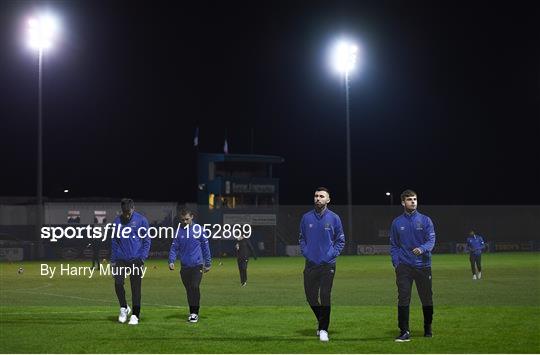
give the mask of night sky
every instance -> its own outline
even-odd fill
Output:
[[[407,187],[418,191],[420,204],[538,204],[540,200],[540,168],[540,15],[539,6],[527,1],[508,1],[504,6],[492,1],[414,1],[196,2],[179,6],[172,2],[69,1],[47,2],[1,1],[0,8],[0,125],[1,173],[0,196],[31,196],[36,194],[37,108],[37,54],[25,46],[24,30],[26,17],[35,9],[48,8],[58,15],[64,30],[54,49],[45,53],[43,95],[44,147],[44,195],[55,198],[66,197],[62,190],[70,188],[69,197],[124,197],[149,200],[195,202],[195,154],[193,143],[195,127],[200,127],[200,151],[221,153],[226,134],[230,153],[251,153],[250,131],[254,130],[254,153],[282,156],[286,161],[275,171],[280,180],[281,204],[311,204],[313,189],[321,184],[331,189],[334,204],[346,203],[345,107],[343,82],[328,66],[328,52],[335,40],[344,35],[358,41],[365,53],[363,68],[351,75],[350,91],[354,204],[387,204],[386,190],[397,195]]]

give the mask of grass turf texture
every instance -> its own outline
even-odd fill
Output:
[[[320,343],[315,334],[316,325],[313,314],[305,302],[302,281],[303,258],[265,258],[250,262],[248,287],[241,288],[235,259],[223,259],[222,266],[216,258],[211,273],[205,274],[202,284],[202,304],[199,324],[188,324],[185,291],[179,279],[178,270],[168,271],[166,260],[150,260],[146,264],[149,268],[143,282],[141,322],[137,327],[117,323],[118,307],[111,276],[78,277],[56,276],[52,279],[40,275],[40,262],[0,263],[0,353],[284,353],[540,353],[540,258],[538,253],[505,253],[483,255],[483,280],[472,281],[467,255],[434,255],[433,282],[435,309],[432,339],[422,338],[423,328],[421,306],[414,286],[410,321],[413,340],[409,343],[395,343],[397,317],[395,276],[388,256],[344,256],[339,258],[333,288],[333,303],[329,343]],[[73,266],[88,266],[89,262],[68,262]],[[129,282],[126,282],[126,293],[130,304]],[[21,264],[25,270],[23,274],[16,273]],[[61,262],[47,262],[51,266],[59,266]]]

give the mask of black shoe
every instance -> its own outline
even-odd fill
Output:
[[[408,331],[401,331],[399,336],[395,338],[395,342],[406,342],[410,341],[410,332]]]
[[[424,337],[433,337],[431,325],[424,325]]]

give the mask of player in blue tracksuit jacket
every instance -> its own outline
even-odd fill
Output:
[[[208,272],[211,267],[211,256],[208,239],[203,235],[201,226],[193,223],[193,212],[187,209],[182,209],[179,214],[181,225],[177,232],[170,249],[169,256],[169,269],[174,271],[176,259],[180,259],[181,267],[180,274],[182,282],[186,290],[190,314],[188,318],[189,322],[195,323],[199,320],[200,298],[200,285],[202,278],[202,274]]]
[[[470,231],[469,235],[471,236],[467,238],[467,244],[469,251],[469,258],[472,272],[473,276],[473,280],[481,279],[482,274],[481,273],[482,268],[481,265],[481,255],[483,250],[486,246],[482,236],[478,235],[473,231]]]
[[[116,272],[114,273],[115,285],[115,290],[120,306],[119,322],[125,323],[131,310],[127,304],[125,295],[124,282],[126,273],[126,269],[130,269],[130,280],[132,295],[132,300],[133,312],[129,321],[130,326],[138,324],[140,315],[141,299],[142,269],[144,266],[144,262],[148,257],[151,244],[151,240],[146,234],[149,228],[149,224],[146,218],[141,214],[134,211],[134,203],[132,199],[122,199],[121,204],[122,214],[115,219],[113,223],[120,229],[119,237],[113,237],[111,240],[111,262]],[[129,228],[130,233],[128,238],[123,238],[121,232]]]
[[[328,341],[328,329],[330,320],[331,302],[331,291],[336,268],[336,259],[340,254],[345,244],[345,238],[341,221],[338,215],[328,209],[327,205],[330,201],[330,195],[328,189],[320,187],[315,190],[314,203],[314,209],[304,214],[300,223],[300,234],[299,241],[301,253],[306,259],[304,273],[304,287],[307,300],[317,319],[318,323],[317,333],[322,341]]]
[[[409,324],[409,311],[412,283],[415,282],[423,306],[424,324],[424,337],[432,337],[431,327],[433,315],[431,262],[431,255],[435,242],[435,233],[433,223],[429,217],[417,212],[417,194],[411,190],[405,190],[401,195],[401,202],[404,207],[404,213],[393,220],[390,229],[391,260],[396,272],[396,282],[398,289],[398,325],[400,329],[400,335],[394,340],[401,342],[410,341]]]

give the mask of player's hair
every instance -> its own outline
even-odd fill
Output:
[[[128,198],[123,198],[121,201],[121,207],[122,211],[128,211],[134,208],[134,202],[132,199]]]
[[[327,192],[330,197],[330,192],[328,188],[324,187],[320,186],[322,187],[318,187],[314,190],[317,191],[323,191]]]
[[[178,214],[181,216],[184,216],[189,214],[190,215],[194,215],[193,211],[190,209],[186,207],[184,207],[180,209]]]
[[[410,189],[407,189],[401,193],[401,201],[406,201],[404,200],[408,197],[414,196],[417,196],[417,193],[414,191]]]

